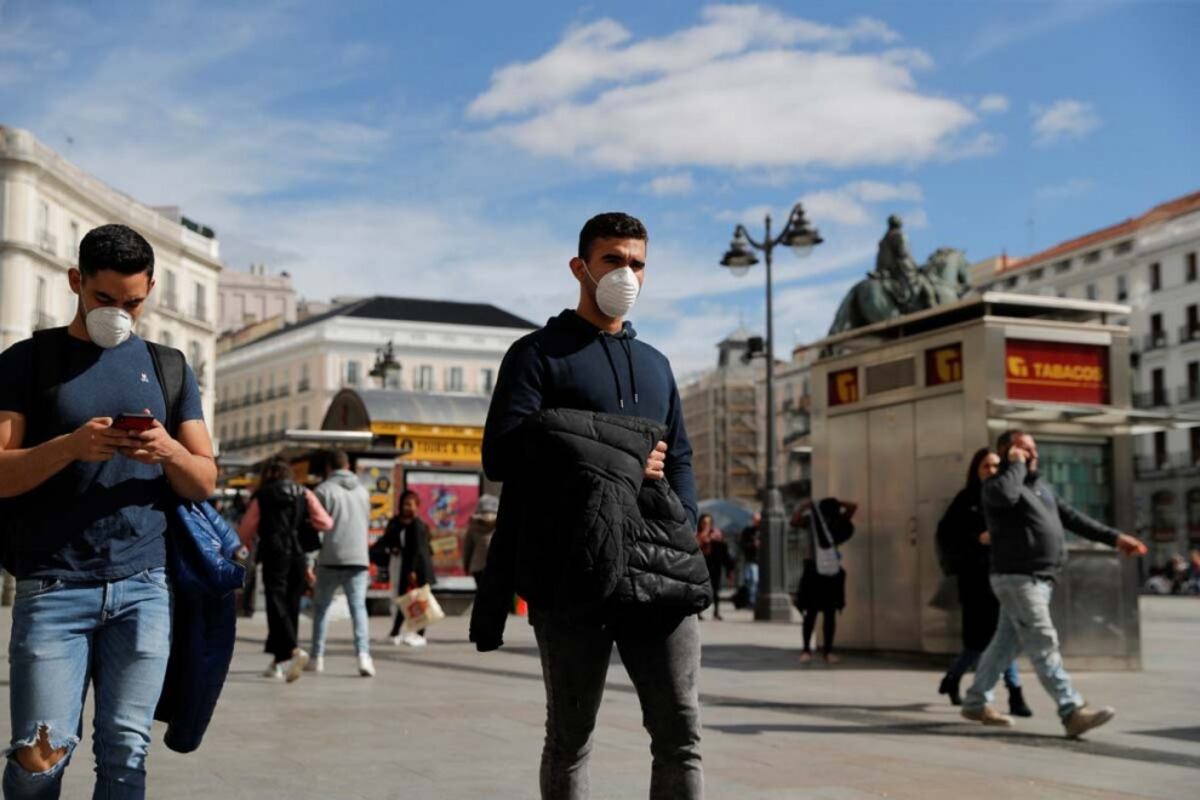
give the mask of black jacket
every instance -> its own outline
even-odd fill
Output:
[[[257,499],[260,513],[258,532],[257,557],[259,561],[294,558],[303,556],[298,537],[298,528],[308,520],[307,506],[303,487],[290,480],[279,480],[264,485],[255,494],[253,499]]]
[[[981,576],[985,582],[990,563],[990,548],[979,541],[979,535],[988,529],[984,514],[980,487],[962,489],[955,497],[939,522],[937,530],[937,542],[947,575],[968,576]]]
[[[403,593],[408,590],[408,578],[411,573],[416,573],[416,586],[436,583],[431,555],[429,530],[424,521],[416,517],[407,523],[397,515],[390,520],[385,532],[371,548],[373,562],[385,565],[391,554],[400,554],[400,575],[393,582],[399,593]],[[401,545],[401,534],[407,524],[407,532]]]
[[[523,462],[530,466],[506,482],[486,568],[472,612],[471,637],[481,652],[499,647],[514,592],[524,598],[535,611],[574,616],[598,614],[616,618],[633,609],[632,619],[649,614],[685,616],[705,609],[712,601],[709,573],[698,547],[689,515],[667,481],[642,481],[647,455],[664,434],[662,424],[638,418],[557,408],[531,416],[520,428]]]
[[[982,495],[987,528],[991,534],[991,573],[996,574],[1019,574],[1055,577],[1066,561],[1064,528],[1088,539],[1114,546],[1119,532],[1083,514],[1057,498],[1048,483],[1030,475],[1024,462],[1008,462],[999,473],[984,481]]]
[[[618,333],[610,334],[589,323],[572,310],[565,310],[540,329],[513,343],[502,363],[486,421],[482,457],[484,470],[491,480],[506,483],[526,468],[516,433],[524,419],[543,410],[564,408],[642,418],[662,423],[661,437],[668,447],[665,465],[666,480],[682,502],[694,527],[698,516],[691,447],[683,421],[682,408],[671,365],[665,356],[639,339],[628,321]]]

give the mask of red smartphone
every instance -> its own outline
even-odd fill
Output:
[[[155,418],[152,414],[123,414],[118,415],[113,421],[112,427],[125,431],[134,432],[139,432],[147,430],[154,426]]]

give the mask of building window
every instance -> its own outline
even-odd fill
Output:
[[[1200,362],[1192,361],[1187,364],[1187,384],[1185,388],[1185,401],[1195,401],[1200,399]],[[1200,431],[1200,427],[1192,429]]]
[[[480,373],[480,382],[481,392],[489,395],[493,392],[495,379],[494,370],[490,368],[483,368]]]
[[[248,419],[243,422],[243,438],[249,438],[251,431],[251,424]]]
[[[173,346],[173,336],[169,330],[164,329],[160,332],[159,339],[160,343],[168,347]]]
[[[1054,266],[1054,274],[1062,274],[1068,272],[1071,267],[1071,259],[1065,259],[1057,262]]]
[[[1157,262],[1149,264],[1149,275],[1150,291],[1159,291],[1161,288],[1161,265]]]
[[[1085,254],[1082,259],[1083,263],[1086,265],[1097,263],[1101,257],[1101,253],[1098,249]]]
[[[288,430],[289,415],[286,410],[281,412],[280,419],[280,429],[284,431]]]
[[[1088,284],[1085,291],[1086,299],[1091,300],[1096,300],[1098,296],[1097,289],[1095,284]]]
[[[70,246],[72,257],[77,261],[79,254],[79,246],[81,238],[79,233],[80,229],[79,222],[72,220],[69,227],[71,240]]]
[[[1152,369],[1152,406],[1158,407],[1167,405],[1165,378],[1165,374],[1162,368]]]
[[[163,305],[167,308],[174,311],[178,309],[178,299],[176,291],[176,275],[172,270],[166,270],[164,277],[164,282]]]
[[[1034,283],[1043,279],[1044,275],[1044,268],[1038,268],[1029,271],[1027,275],[1027,283]]]
[[[277,429],[275,427],[276,417],[274,413],[268,414],[267,428],[268,432],[273,432]]]
[[[258,417],[255,419],[255,423],[254,427],[256,436],[261,436],[263,432],[263,421],[262,417]]]
[[[345,379],[347,384],[354,386],[359,385],[360,379],[360,363],[356,361],[350,361],[346,363],[346,375]]]
[[[429,365],[423,365],[418,368],[415,382],[414,389],[418,391],[431,391],[433,388],[433,367]]]
[[[1132,251],[1133,247],[1133,241],[1125,241],[1118,244],[1113,247],[1113,254],[1118,256],[1126,254]]]
[[[1154,463],[1157,468],[1165,467],[1168,463],[1167,440],[1165,430],[1154,433],[1153,443],[1154,441]]]
[[[227,439],[227,434],[228,426],[223,424],[220,428],[219,436],[219,440],[223,442]]]
[[[447,369],[445,379],[445,390],[449,392],[463,392],[463,371],[461,367],[452,367]]]
[[[297,392],[306,392],[310,387],[310,372],[308,363],[305,363],[301,365],[299,382],[297,388]]]
[[[396,367],[388,369],[385,376],[385,388],[392,389],[400,389],[402,386],[402,365],[397,365]]]
[[[1003,287],[1006,289],[1012,289],[1017,287],[1019,278],[1016,276],[1012,276],[1004,280]]]
[[[1162,347],[1166,346],[1166,336],[1163,321],[1163,316],[1160,312],[1150,315],[1150,338],[1148,343],[1150,349]]]
[[[1190,429],[1190,455],[1192,465],[1200,463],[1200,427],[1195,427]]]
[[[301,406],[299,416],[299,425],[301,429],[307,430],[309,426],[309,411],[308,406]]]
[[[1190,252],[1185,255],[1185,273],[1187,282],[1197,282],[1197,252]]]
[[[194,286],[194,293],[193,314],[194,318],[200,321],[207,321],[207,308],[206,287],[202,284],[197,282]]]
[[[1116,293],[1118,301],[1124,301],[1128,299],[1128,290],[1127,279],[1125,275],[1118,275],[1116,279]]]

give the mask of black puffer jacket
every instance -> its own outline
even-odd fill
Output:
[[[520,439],[528,469],[527,477],[506,482],[486,568],[472,613],[471,639],[482,652],[499,647],[514,592],[524,597],[535,611],[573,615],[616,614],[635,609],[685,616],[703,610],[712,602],[710,579],[684,506],[666,481],[642,481],[646,460],[665,427],[647,419],[565,409],[541,411],[523,422]]]

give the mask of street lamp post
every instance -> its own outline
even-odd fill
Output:
[[[805,216],[802,205],[798,203],[792,209],[788,222],[777,238],[772,238],[771,215],[765,216],[765,233],[761,242],[754,240],[743,225],[737,225],[729,250],[720,263],[731,270],[735,276],[743,276],[759,261],[752,250],[763,251],[766,269],[766,458],[765,491],[761,526],[765,547],[760,560],[760,588],[754,613],[757,621],[785,621],[791,618],[791,604],[787,585],[785,543],[785,515],[781,494],[777,485],[775,446],[773,292],[773,249],[780,245],[791,247],[799,257],[806,257],[815,245],[823,241],[816,229],[810,226]]]

